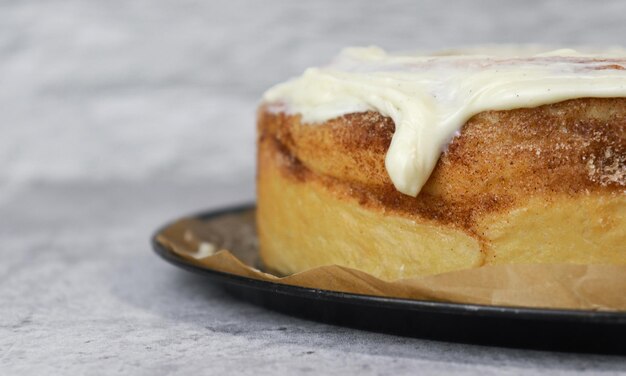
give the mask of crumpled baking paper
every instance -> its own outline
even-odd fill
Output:
[[[304,287],[378,296],[488,305],[572,309],[626,311],[626,265],[523,264],[497,265],[392,281],[385,281],[364,272],[336,265],[319,267],[288,276],[279,276],[260,270],[255,224],[254,209],[250,209],[216,216],[208,219],[189,218],[180,220],[167,227],[157,235],[157,241],[163,246],[194,264],[218,271],[261,280]]]

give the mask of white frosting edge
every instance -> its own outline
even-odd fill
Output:
[[[428,179],[438,160],[452,138],[459,133],[466,121],[477,113],[489,110],[503,110],[532,107],[583,97],[626,97],[626,70],[614,69],[616,65],[626,68],[626,53],[619,49],[606,50],[602,53],[583,53],[568,49],[545,51],[538,48],[472,50],[467,54],[449,51],[435,55],[389,54],[377,47],[345,49],[329,66],[307,69],[302,76],[272,87],[263,96],[264,103],[286,105],[287,113],[300,114],[305,123],[321,123],[345,114],[368,111],[376,111],[393,119],[396,128],[384,163],[394,186],[404,194],[416,196]]]

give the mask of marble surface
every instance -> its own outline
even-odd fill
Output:
[[[483,1],[479,7],[463,1],[341,1],[290,2],[232,0],[228,2],[168,1],[0,0],[0,311],[0,375],[219,374],[406,374],[410,373],[515,374],[549,372],[553,374],[597,373],[614,374],[626,371],[626,358],[613,356],[571,354],[495,348],[389,336],[310,322],[275,313],[235,300],[202,279],[179,270],[158,259],[149,248],[149,236],[157,226],[181,214],[253,200],[254,160],[254,110],[264,88],[330,58],[341,46],[376,44],[392,49],[433,48],[485,42],[538,42],[558,44],[623,44],[625,2],[608,0],[597,5],[581,1]]]

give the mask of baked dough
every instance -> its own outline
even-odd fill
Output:
[[[395,129],[391,119],[373,111],[346,114],[316,125],[304,124],[299,116],[260,107],[258,119],[257,219],[261,256],[266,266],[281,274],[291,274],[318,266],[336,264],[361,270],[387,280],[439,273],[491,264],[534,263],[626,264],[626,98],[582,98],[531,108],[481,112],[465,123],[459,135],[449,144],[417,197],[403,194],[395,188],[385,168],[385,156]]]

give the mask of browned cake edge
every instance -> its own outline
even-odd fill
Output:
[[[273,113],[262,107],[259,111],[258,142],[268,145],[276,151],[284,175],[303,183],[313,179],[322,183],[335,194],[356,198],[362,206],[412,218],[426,219],[472,232],[474,225],[484,215],[521,205],[533,196],[541,196],[548,200],[555,195],[576,195],[600,192],[621,195],[626,194],[626,98],[605,99],[583,98],[533,108],[483,112],[471,118],[441,156],[430,178],[416,198],[399,193],[392,184],[385,169],[384,160],[394,129],[393,120],[374,112],[348,114],[317,125],[302,124],[299,116]]]

